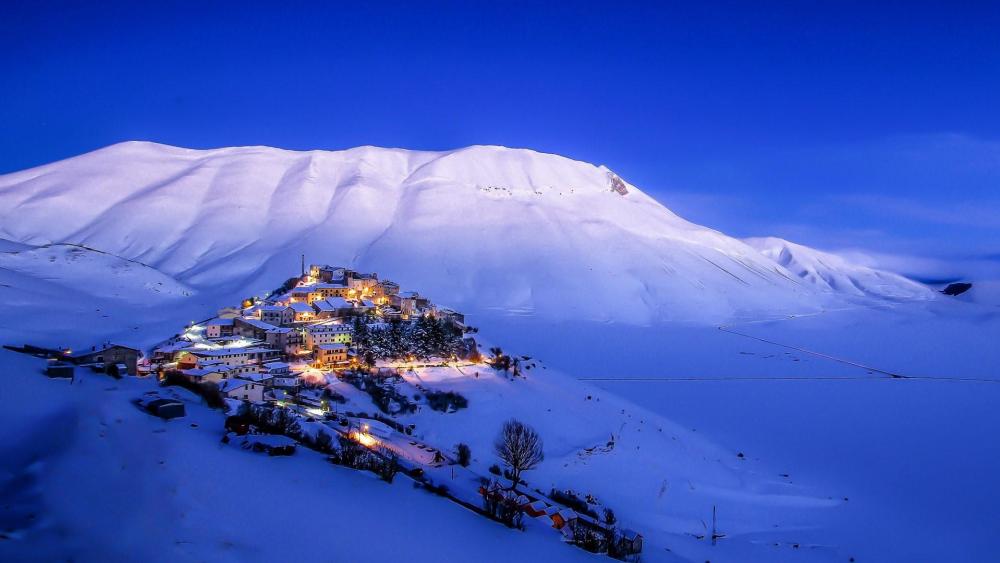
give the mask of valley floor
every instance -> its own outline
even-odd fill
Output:
[[[929,306],[872,311],[848,310],[795,319],[738,325],[734,330],[775,344],[722,332],[716,328],[672,327],[637,329],[604,325],[547,327],[548,340],[569,343],[544,352],[551,363],[650,410],[745,453],[749,459],[760,460],[797,483],[806,483],[848,500],[816,520],[815,548],[835,547],[861,561],[989,561],[1000,551],[994,524],[1000,520],[1000,486],[992,475],[1000,462],[1000,412],[1000,346],[1000,317],[994,308],[937,303]],[[540,342],[533,328],[507,318],[508,333],[521,345]],[[896,378],[776,344],[819,352],[905,376]],[[640,351],[601,362],[611,350],[624,348],[629,341]],[[585,350],[596,362],[580,362]],[[727,516],[720,512],[720,527],[725,530]]]

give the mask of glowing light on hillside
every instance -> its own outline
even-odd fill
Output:
[[[375,437],[370,434],[366,432],[356,432],[351,432],[351,438],[366,447],[372,447],[380,443]],[[364,428],[366,431],[369,425],[365,425]]]

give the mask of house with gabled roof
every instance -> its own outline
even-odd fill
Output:
[[[263,384],[241,379],[226,379],[217,384],[220,392],[224,397],[255,402],[263,401],[264,389]]]
[[[295,312],[290,306],[282,305],[264,305],[259,307],[256,312],[256,317],[263,322],[276,326],[281,326],[291,324],[295,317]]]
[[[234,317],[224,318],[219,317],[211,320],[206,323],[206,337],[211,339],[232,336],[234,329]]]

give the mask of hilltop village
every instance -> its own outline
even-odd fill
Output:
[[[413,291],[401,292],[398,283],[379,279],[376,273],[360,273],[349,269],[323,265],[313,265],[299,277],[291,279],[265,299],[247,298],[240,308],[231,307],[220,310],[218,316],[201,323],[193,323],[182,332],[154,349],[147,368],[161,379],[182,377],[194,384],[214,383],[226,398],[254,401],[286,401],[302,392],[302,379],[320,381],[326,373],[338,373],[364,365],[372,369],[382,359],[407,359],[412,362],[441,358],[457,361],[479,361],[478,347],[462,314],[436,305]]]

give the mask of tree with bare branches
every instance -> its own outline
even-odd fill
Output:
[[[544,458],[543,443],[538,433],[532,428],[515,419],[509,419],[504,425],[494,443],[495,454],[508,466],[512,483],[511,490],[516,490],[522,472],[536,467]]]

